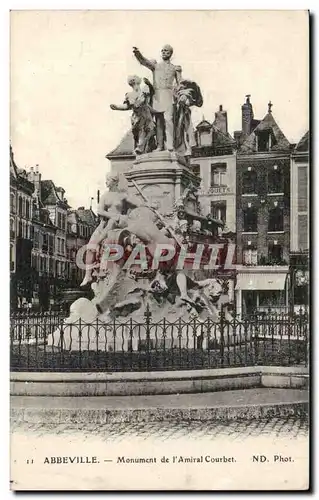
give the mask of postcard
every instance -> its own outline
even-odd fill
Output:
[[[309,489],[309,139],[309,12],[304,10],[204,11],[12,10],[10,16],[10,278],[10,367],[11,489],[15,491],[119,491],[183,491],[304,490]]]

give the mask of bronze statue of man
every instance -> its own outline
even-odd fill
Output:
[[[174,138],[173,109],[174,99],[173,92],[175,84],[180,84],[182,70],[180,66],[177,66],[171,63],[171,58],[173,53],[173,49],[170,45],[166,45],[161,49],[162,60],[159,64],[154,60],[146,59],[141,53],[138,48],[133,47],[133,52],[137,60],[152,71],[153,75],[154,96],[153,99],[153,110],[155,111],[156,125],[157,151],[161,151],[165,149],[165,137],[166,139],[166,149],[170,151],[174,150]]]

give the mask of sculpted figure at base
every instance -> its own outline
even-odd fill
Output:
[[[180,66],[177,66],[171,63],[171,59],[173,52],[173,48],[169,45],[165,45],[161,50],[162,60],[159,64],[156,60],[149,60],[142,55],[138,48],[133,47],[133,52],[137,60],[144,66],[151,70],[153,74],[153,83],[154,89],[153,108],[155,112],[156,126],[157,150],[161,151],[165,149],[165,137],[166,139],[166,150],[173,151],[174,145],[174,135],[173,114],[174,96],[173,94],[174,84],[180,84],[182,70]]]
[[[118,244],[123,243],[123,245],[133,243],[134,238],[137,238],[146,245],[152,256],[157,243],[169,244],[174,241],[167,236],[164,231],[159,229],[158,224],[158,218],[153,209],[142,202],[136,196],[130,196],[125,190],[121,191],[118,187],[118,177],[111,177],[108,181],[109,191],[105,192],[101,197],[97,212],[101,219],[100,223],[91,236],[86,254],[86,264],[89,264],[86,270],[85,276],[81,286],[85,285],[92,281],[92,276],[93,270],[92,265],[97,259],[97,251],[102,242],[107,239],[112,239],[114,244],[114,238],[115,234],[122,237],[125,241],[117,241]]]
[[[152,114],[152,96],[154,92],[152,87],[148,79],[144,78],[145,85],[141,88],[141,78],[135,75],[128,77],[128,84],[134,89],[130,92],[126,93],[123,105],[110,104],[111,109],[122,111],[132,110],[131,121],[135,152],[137,154],[145,153],[154,149],[154,144],[152,144],[152,138],[154,143],[155,125]]]

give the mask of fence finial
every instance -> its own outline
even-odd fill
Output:
[[[147,322],[148,321],[151,319],[152,315],[150,308],[149,303],[147,303],[146,308],[144,314],[144,316]]]

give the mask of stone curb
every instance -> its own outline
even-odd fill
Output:
[[[10,388],[11,395],[20,396],[72,396],[76,397],[99,396],[117,396],[152,395],[186,393],[212,392],[236,389],[244,389],[260,387],[291,388],[307,388],[309,378],[307,368],[303,367],[270,367],[257,366],[249,367],[181,371],[160,372],[78,373],[51,373],[15,372],[11,373]]]
[[[122,423],[127,423],[172,421],[224,421],[266,419],[277,417],[283,418],[292,417],[306,417],[308,414],[308,402],[303,400],[295,402],[263,404],[257,404],[230,406],[216,406],[204,408],[159,408],[155,407],[131,409],[129,408],[121,409],[117,408],[111,409],[59,409],[31,408],[27,409],[19,408],[11,408],[11,420],[17,423],[21,422],[35,424],[83,424],[88,422],[97,424]]]

